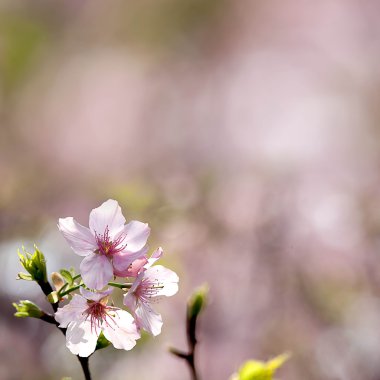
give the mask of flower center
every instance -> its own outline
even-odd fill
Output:
[[[152,297],[154,297],[158,294],[159,290],[163,288],[163,284],[162,284],[157,280],[154,281],[150,279],[146,278],[144,278],[141,282],[137,288],[135,292],[135,296],[139,298],[141,301],[146,302],[150,302]]]
[[[104,324],[111,327],[110,322],[111,322],[115,325],[116,323],[113,318],[110,314],[110,311],[114,310],[115,308],[106,305],[106,301],[103,299],[98,301],[87,300],[88,308],[84,311],[84,315],[86,315],[86,320],[89,319],[91,323],[91,331],[94,329],[95,332]]]
[[[125,241],[126,235],[121,233],[117,238],[111,239],[108,226],[107,226],[103,234],[99,234],[95,231],[95,236],[96,242],[98,247],[97,252],[103,255],[107,256],[111,256],[122,251],[126,248],[127,244],[123,244],[124,239]]]

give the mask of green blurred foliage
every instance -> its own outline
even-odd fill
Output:
[[[273,380],[273,377],[277,369],[279,368],[289,359],[290,355],[288,354],[282,354],[266,362],[263,362],[254,360],[250,360],[244,363],[242,367],[239,370],[237,374],[233,375],[232,380]]]
[[[32,65],[36,57],[39,50],[48,38],[48,31],[45,25],[40,21],[33,18],[28,15],[12,13],[0,13],[0,80],[5,92],[11,91],[22,79]]]
[[[122,28],[123,34],[140,44],[146,45],[150,49],[158,49],[172,46],[179,42],[182,43],[184,40],[193,38],[200,30],[211,25],[215,20],[219,12],[224,6],[226,2],[223,0],[193,0],[189,1],[169,0],[146,0],[133,4],[128,3],[124,13],[125,21]]]

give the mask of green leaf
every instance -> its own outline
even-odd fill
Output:
[[[19,272],[18,274],[18,278],[16,279],[19,279],[29,281],[33,281],[33,279],[31,275],[30,274],[22,273],[24,272]]]
[[[42,252],[35,246],[35,252],[32,254],[26,251],[24,247],[22,247],[23,252],[18,251],[19,258],[21,263],[24,268],[30,275],[31,279],[37,282],[41,282],[45,283],[47,282],[46,261],[44,256]],[[23,279],[30,279],[27,274]],[[22,278],[22,276],[19,277]]]
[[[73,283],[73,277],[71,273],[70,272],[70,271],[63,269],[62,270],[61,268],[60,273],[62,276],[66,281],[69,285],[70,287]]]
[[[288,353],[284,353],[274,358],[267,362],[267,368],[274,372],[279,368],[289,359],[291,355]]]
[[[243,380],[270,380],[271,378],[271,373],[266,367],[265,363],[257,361],[252,360],[247,362],[241,367],[241,368],[239,372],[240,379]]]
[[[27,317],[40,318],[44,314],[37,305],[30,301],[26,300],[22,300],[19,304],[15,303],[13,303],[14,308],[15,307],[16,311],[15,316],[18,317],[23,318]]]
[[[250,360],[244,363],[237,373],[232,376],[231,380],[273,380],[273,377],[277,369],[279,368],[289,359],[290,355],[288,354],[282,354],[266,362],[258,361],[254,360]]]

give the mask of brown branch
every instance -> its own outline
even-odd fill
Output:
[[[81,365],[84,374],[85,380],[91,380],[91,375],[89,369],[89,357],[80,357],[78,354],[77,357]],[[66,337],[66,330],[68,329],[59,327],[59,323],[55,319],[53,315],[44,312],[40,319],[48,323],[54,324]],[[53,290],[49,282],[38,282],[39,286],[47,298]],[[51,305],[55,313],[58,309],[59,302],[51,303]]]

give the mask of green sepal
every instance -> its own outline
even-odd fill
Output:
[[[30,275],[32,280],[39,282],[47,283],[46,261],[44,256],[42,252],[35,246],[35,252],[32,254],[26,251],[24,247],[22,247],[23,252],[18,251],[19,258],[21,263],[24,268]]]
[[[97,341],[96,350],[102,349],[110,345],[110,343],[105,337],[103,333],[104,332],[100,332],[100,334]]]
[[[44,312],[40,310],[40,309],[37,305],[30,301],[26,300],[21,300],[19,304],[15,303],[12,303],[16,310],[16,313],[14,314],[16,317],[25,318],[25,317],[40,318],[44,315]]]
[[[208,300],[208,296],[209,288],[207,284],[205,284],[195,290],[189,299],[187,308],[188,318],[191,319],[198,316],[200,312],[204,309],[207,304]]]

